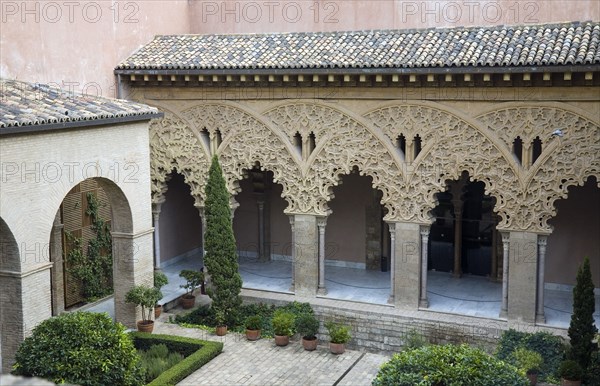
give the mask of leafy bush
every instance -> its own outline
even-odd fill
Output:
[[[512,353],[512,357],[514,358],[511,362],[520,370],[525,374],[529,372],[535,373],[539,373],[541,367],[543,363],[543,359],[541,355],[534,351],[529,350],[523,347],[519,347]]]
[[[162,297],[160,290],[152,286],[139,285],[134,287],[126,293],[125,300],[126,303],[131,303],[137,306],[141,306],[142,312],[142,320],[145,322],[151,320],[152,311],[156,304]]]
[[[565,379],[574,381],[581,380],[584,374],[583,370],[579,363],[573,360],[566,360],[561,363],[558,372],[560,376]]]
[[[260,330],[262,326],[262,318],[258,315],[254,315],[250,316],[246,319],[245,324],[246,329],[251,330]]]
[[[204,276],[203,272],[191,270],[182,270],[179,275],[182,279],[186,280],[186,284],[180,285],[180,287],[186,290],[186,296],[192,296],[194,290],[200,286],[204,280]]]
[[[587,381],[589,385],[600,385],[600,352],[598,351],[591,355],[591,359],[587,374]]]
[[[223,346],[222,342],[213,342],[184,337],[167,335],[153,334],[135,332],[130,334],[134,340],[136,348],[145,350],[158,343],[162,343],[166,345],[169,351],[181,353],[185,358],[177,364],[164,372],[147,386],[173,386],[175,385],[221,353]]]
[[[138,353],[141,359],[141,363],[145,376],[145,382],[149,383],[165,371],[178,363],[184,358],[182,354],[175,352],[170,352],[165,344],[157,344],[151,346],[147,351],[139,350]]]
[[[330,342],[338,344],[344,344],[348,342],[351,338],[349,330],[350,330],[349,326],[344,325],[339,323],[335,323],[330,321],[324,324],[329,333],[330,337]]]
[[[303,313],[296,317],[296,330],[303,338],[311,340],[315,338],[318,332],[320,323],[318,319],[317,320],[313,314]]]
[[[481,350],[464,345],[431,345],[402,352],[394,355],[392,359],[383,365],[373,382],[374,386],[491,386],[521,386],[529,385],[528,380],[513,366],[490,356]]]
[[[591,355],[598,350],[598,346],[593,341],[597,332],[593,315],[595,311],[595,306],[594,285],[591,274],[589,258],[585,257],[583,263],[579,268],[576,278],[576,284],[573,290],[573,312],[568,331],[571,347],[569,354],[570,358],[577,361],[583,369],[587,369],[590,364]]]
[[[83,312],[65,313],[46,320],[33,329],[33,334],[22,343],[16,354],[16,362],[13,373],[17,375],[41,377],[57,383],[71,383],[84,386],[102,385],[143,385],[143,376],[138,356],[131,339],[125,332],[125,326],[115,322],[106,314]]]
[[[280,309],[280,310],[275,311],[272,321],[273,330],[275,335],[284,336],[290,336],[294,335],[294,329],[295,315],[290,312],[286,311]]]
[[[242,303],[240,295],[242,284],[242,280],[239,271],[237,251],[232,224],[230,202],[230,198],[219,162],[218,157],[214,155],[210,166],[208,180],[205,187],[206,197],[204,204],[204,211],[206,222],[205,238],[204,247],[206,251],[204,262],[211,278],[212,285],[206,290],[212,301],[212,307],[223,312],[226,319],[240,307]]]
[[[496,353],[496,358],[510,362],[512,359],[512,354],[517,348],[522,347],[540,354],[544,360],[540,370],[540,380],[545,380],[550,377],[553,378],[557,376],[557,371],[566,354],[566,347],[562,338],[546,332],[539,332],[533,333],[520,332],[513,329],[510,329],[502,334]]]
[[[273,333],[272,320],[275,310],[279,309],[290,312],[297,317],[303,314],[308,313],[312,315],[313,311],[309,303],[292,302],[280,307],[276,307],[273,305],[267,305],[262,303],[254,304],[245,304],[241,306],[234,312],[229,314],[226,322],[228,330],[242,333],[246,331],[245,322],[248,317],[255,315],[260,316],[262,321],[261,334],[264,337],[273,337]],[[184,315],[179,315],[175,317],[175,322],[180,324],[216,327],[215,313],[213,308],[203,305]]]

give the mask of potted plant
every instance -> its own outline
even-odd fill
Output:
[[[289,337],[293,335],[294,319],[294,314],[285,311],[277,310],[274,315],[272,320],[272,324],[275,336],[275,342],[277,346],[285,346],[289,344]]]
[[[137,306],[141,306],[142,316],[142,320],[137,322],[138,331],[151,333],[153,330],[154,322],[151,317],[154,306],[160,297],[160,291],[154,287],[143,285],[139,285],[128,291],[125,297],[125,301],[136,305]]]
[[[255,341],[259,339],[261,331],[262,323],[262,318],[258,315],[252,315],[245,320],[246,334],[247,339],[251,341]]]
[[[529,350],[523,347],[519,347],[512,354],[516,365],[528,378],[531,386],[535,386],[537,383],[538,377],[541,367],[543,363],[543,359],[541,355],[535,351]]]
[[[182,270],[179,275],[181,277],[185,279],[187,282],[179,287],[186,289],[186,294],[182,296],[182,307],[185,309],[189,309],[194,306],[196,297],[193,295],[193,291],[204,281],[204,276],[203,272],[196,271],[192,270]]]
[[[220,309],[216,309],[215,312],[216,329],[215,331],[217,336],[222,336],[226,335],[227,331],[226,318],[226,314],[224,310]]]
[[[561,363],[559,370],[559,374],[561,378],[561,386],[580,386],[583,375],[583,370],[577,362],[573,360],[566,360]]]
[[[330,321],[325,324],[330,336],[330,349],[331,353],[336,354],[342,354],[345,350],[345,344],[351,339],[350,330],[349,326],[344,325],[339,323],[335,323]]]
[[[162,272],[160,271],[155,271],[154,274],[154,287],[158,289],[160,293],[160,298],[157,300],[161,300],[163,297],[163,295],[161,291],[161,288],[167,284],[168,284],[168,279],[166,275]],[[155,319],[156,319],[161,315],[162,309],[162,305],[161,305],[157,303],[154,308],[155,315]]]
[[[313,314],[306,313],[300,315],[296,320],[296,330],[302,337],[302,344],[305,350],[309,351],[313,351],[317,348],[318,340],[316,336],[318,332],[319,328],[319,322]]]

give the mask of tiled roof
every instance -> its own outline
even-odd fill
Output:
[[[116,72],[129,72],[120,70],[201,70],[252,69],[316,69],[339,68],[343,69],[388,68],[505,67],[522,66],[595,65],[600,63],[600,22],[573,22],[560,24],[480,27],[440,29],[408,30],[388,30],[340,32],[212,35],[171,35],[157,36],[151,41],[117,66]]]
[[[156,108],[141,104],[123,100],[77,94],[51,87],[47,85],[28,83],[14,80],[0,79],[0,132],[16,132],[17,128],[24,130],[42,126],[67,127],[94,125],[110,122],[122,122],[154,118],[162,115]]]

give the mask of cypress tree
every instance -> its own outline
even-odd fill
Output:
[[[212,306],[214,310],[225,317],[225,321],[230,318],[231,312],[241,305],[241,299],[240,294],[242,283],[238,270],[238,263],[236,245],[232,225],[229,195],[218,159],[216,155],[213,157],[205,190],[206,194],[204,213],[206,217],[205,246],[205,252],[204,262],[212,281],[212,287],[206,290],[212,301]]]
[[[573,290],[573,313],[568,331],[571,345],[571,357],[580,364],[583,369],[587,369],[590,364],[591,354],[599,349],[592,341],[597,331],[594,321],[593,314],[595,311],[594,286],[592,279],[590,267],[589,258],[585,257],[583,264],[579,267],[576,280],[576,284]]]

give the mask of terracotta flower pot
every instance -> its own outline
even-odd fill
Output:
[[[285,335],[281,336],[279,335],[275,335],[274,339],[277,346],[287,346],[289,343],[289,336]]]
[[[330,342],[330,352],[337,355],[345,352],[345,344],[337,343]]]
[[[222,336],[226,335],[227,331],[227,326],[217,326],[216,329],[216,335],[218,336]]]
[[[162,312],[162,305],[156,305],[154,309],[154,311],[155,319],[158,319]]]
[[[302,340],[302,344],[304,348],[304,350],[308,351],[312,351],[316,350],[318,344],[318,340],[316,337],[312,339],[305,339],[303,336]]]
[[[247,329],[246,331],[246,335],[247,339],[251,341],[255,341],[259,339],[261,331],[259,330],[253,330]]]
[[[181,298],[182,309],[190,309],[194,307],[196,298],[194,295],[183,295]]]
[[[137,328],[139,332],[152,333],[154,325],[154,321],[151,320],[147,321],[143,321],[143,320],[137,322]]]
[[[581,381],[579,380],[575,381],[571,380],[568,380],[564,378],[562,378],[561,381],[561,386],[581,386]]]

